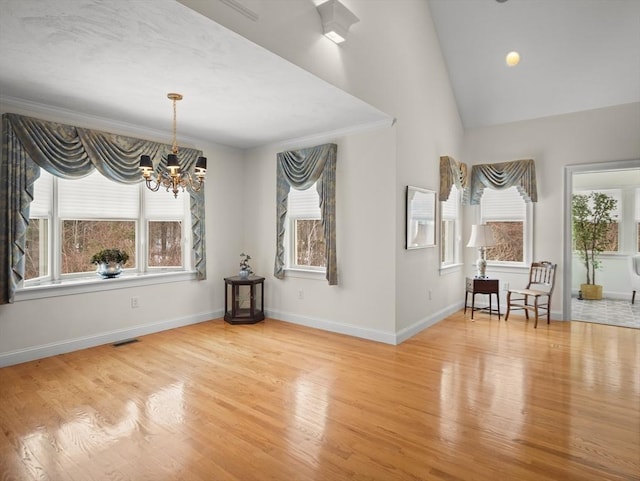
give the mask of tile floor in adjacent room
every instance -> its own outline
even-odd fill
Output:
[[[572,297],[572,319],[595,323],[612,325],[624,327],[640,328],[640,301],[636,300],[635,304],[631,304],[630,300],[611,299],[591,300],[579,300],[575,297]]]

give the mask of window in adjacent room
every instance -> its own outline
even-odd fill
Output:
[[[448,200],[441,202],[441,266],[444,267],[454,265],[459,263],[460,251],[460,190],[454,185],[452,185]]]
[[[325,241],[318,195],[315,183],[306,190],[299,190],[291,188],[288,196],[287,219],[286,223],[285,244],[287,264],[288,269],[297,269],[325,271]]]
[[[527,264],[531,262],[533,217],[531,203],[526,203],[515,186],[504,190],[497,190],[488,188],[484,189],[480,204],[481,222],[491,225],[496,245],[486,249],[486,255],[487,261],[497,263],[510,263]]]

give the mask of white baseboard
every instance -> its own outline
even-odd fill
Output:
[[[396,333],[366,328],[343,323],[293,314],[276,310],[269,310],[268,317],[304,326],[352,336],[384,343],[388,344],[397,345],[430,326],[435,324],[450,315],[458,311],[464,305],[461,303],[457,303],[427,317]]]
[[[395,334],[391,332],[387,332],[328,320],[313,318],[285,312],[277,310],[269,309],[267,313],[268,317],[304,326],[366,339],[391,344],[396,344]]]
[[[412,337],[421,331],[437,323],[458,311],[465,306],[463,302],[458,302],[426,317],[406,328],[402,329],[395,334],[396,344],[399,344]]]
[[[0,353],[0,367],[4,367],[66,353],[87,348],[120,341],[175,328],[198,323],[213,319],[218,319],[224,315],[223,308],[209,313],[204,313],[171,320],[163,321],[141,325],[126,329],[121,329],[97,334],[80,338],[70,339],[48,344],[11,351],[4,353]]]

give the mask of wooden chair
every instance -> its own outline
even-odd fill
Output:
[[[508,291],[507,296],[507,311],[505,317],[506,322],[512,309],[516,310],[521,309],[525,310],[525,316],[528,321],[529,318],[529,311],[533,311],[535,315],[535,321],[534,328],[537,328],[540,311],[546,311],[548,325],[550,321],[551,298],[555,282],[555,274],[557,265],[546,261],[536,262],[531,264],[529,274],[529,281],[525,289],[513,289]],[[529,302],[532,297],[533,303]]]
[[[632,291],[632,298],[631,302],[633,305],[635,301],[636,291],[640,289],[640,255],[629,256],[629,260],[628,267],[629,265],[630,283]]]

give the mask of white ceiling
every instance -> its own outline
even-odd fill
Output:
[[[173,0],[0,0],[0,96],[7,101],[24,100],[165,132],[170,136],[172,117],[171,102],[165,97],[168,92],[182,93],[185,99],[177,103],[178,139],[182,136],[243,148],[323,134],[392,120],[387,115]]]
[[[167,92],[181,92],[186,98],[178,104],[178,138],[189,137],[243,148],[334,132],[389,121],[391,117],[173,0],[0,0],[0,100],[24,100],[170,133],[171,107]],[[640,0],[509,0],[502,4],[492,0],[429,0],[463,123],[470,128],[640,101]],[[504,64],[504,54],[515,48],[523,55],[520,65],[511,69]]]
[[[640,101],[640,0],[510,0],[500,3],[495,0],[428,0],[463,122],[466,128],[490,125],[612,106]],[[521,53],[521,63],[515,67],[507,67],[503,57],[512,49]]]

